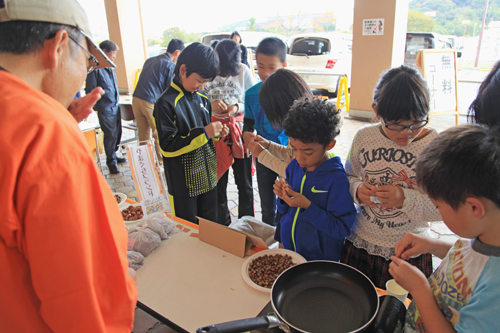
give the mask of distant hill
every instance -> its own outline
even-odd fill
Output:
[[[485,4],[485,0],[410,0],[410,9],[424,13],[435,21],[433,31],[445,34],[450,34],[460,36],[473,34],[474,23],[476,26],[481,23]],[[487,10],[486,24],[492,21],[500,21],[500,0],[489,0],[488,11]],[[470,21],[470,23],[461,23],[464,21]]]
[[[336,31],[336,15],[332,12],[322,12],[324,13],[310,14],[301,14],[279,17],[269,17],[253,21],[249,20],[245,20],[233,23],[222,27],[220,31],[248,30],[261,31],[266,31],[281,34],[288,37],[294,34],[309,32],[331,32]],[[253,27],[251,26],[253,22]]]

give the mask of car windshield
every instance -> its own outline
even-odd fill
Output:
[[[309,55],[307,56],[315,55],[319,55],[330,54],[330,48],[331,48],[329,40],[314,38],[304,38],[295,41],[292,46],[290,52],[291,55]]]

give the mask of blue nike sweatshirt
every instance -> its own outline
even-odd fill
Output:
[[[295,207],[289,207],[285,202],[278,198],[277,205],[280,212],[285,215],[281,218],[281,241],[286,249],[294,250],[308,260],[324,260],[339,261],[345,237],[349,236],[355,220],[356,212],[349,189],[349,182],[339,157],[332,157],[320,165],[313,171],[309,172],[299,166],[294,158],[286,169],[286,180],[293,190],[302,194],[311,201],[311,205],[306,209]]]

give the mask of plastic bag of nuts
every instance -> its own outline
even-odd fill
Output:
[[[292,257],[288,255],[274,254],[276,255],[266,255],[260,256],[251,261],[248,267],[248,274],[251,280],[256,284],[262,287],[267,288],[271,288],[273,284],[276,279],[282,272],[296,264],[292,262]]]

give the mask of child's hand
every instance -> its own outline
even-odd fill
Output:
[[[246,131],[242,133],[242,136],[244,144],[246,145],[252,141],[254,140],[255,134],[251,132]]]
[[[382,208],[390,208],[394,207],[400,209],[403,205],[405,197],[403,189],[401,187],[393,185],[381,185],[383,186],[373,188],[373,191],[378,198],[382,203],[379,207]]]
[[[274,193],[284,201],[291,207],[298,207],[306,209],[310,206],[311,202],[306,197],[299,193],[292,190],[291,186],[283,179],[279,179],[275,181],[274,188]]]
[[[308,199],[303,195],[299,193],[294,191],[289,187],[284,191],[282,199],[291,207],[299,207],[305,209],[309,207],[311,203],[309,199]]]
[[[225,124],[223,124],[223,128],[221,132],[220,137],[224,137],[228,135],[229,135],[230,131],[229,127]]]
[[[420,271],[417,267],[413,266],[404,260],[394,256],[392,256],[391,259],[392,261],[389,266],[389,272],[394,278],[399,285],[405,289],[411,294],[417,293],[429,288],[429,283],[427,278],[422,271]]]
[[[221,113],[226,111],[227,110],[227,106],[225,102],[221,100],[217,101],[216,101],[212,103],[211,104],[212,112],[217,113]]]
[[[371,197],[376,195],[375,194],[372,190],[376,187],[367,183],[363,183],[362,185],[358,187],[356,194],[357,198],[364,204],[371,207],[376,208],[377,206],[372,202]]]
[[[206,126],[205,127],[205,131],[209,139],[216,137],[221,137],[221,136],[223,133],[224,127],[228,128],[220,122],[218,121],[215,122],[213,122]]]
[[[269,149],[270,145],[270,141],[266,139],[259,135],[258,135],[254,137],[254,141],[258,143],[263,147],[266,149]]]
[[[276,180],[274,185],[273,186],[273,191],[281,200],[284,192],[284,188],[287,186],[289,186],[286,182],[286,181],[280,178]]]
[[[425,239],[426,237],[410,233],[406,233],[395,245],[395,255],[400,258],[407,260],[414,255],[419,255],[427,252],[426,248],[427,248]]]
[[[218,116],[223,117],[229,117],[236,113],[238,110],[238,106],[236,105],[232,105],[234,106],[228,107],[227,106],[225,110],[220,112]]]
[[[253,140],[252,141],[247,144],[246,143],[246,148],[257,158],[258,158],[260,154],[264,149],[260,144]]]

